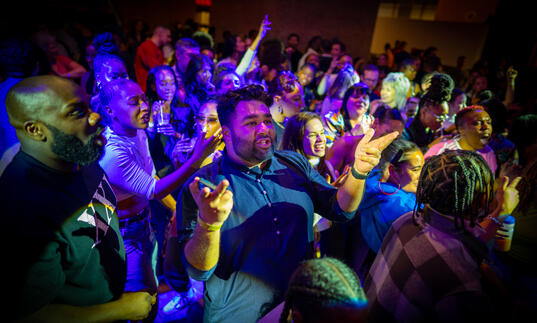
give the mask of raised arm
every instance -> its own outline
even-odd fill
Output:
[[[338,189],[337,196],[338,203],[341,209],[346,212],[353,212],[358,208],[364,191],[365,180],[370,172],[378,163],[381,157],[381,153],[398,135],[397,131],[371,141],[374,134],[374,129],[369,129],[358,144],[354,153],[355,159],[351,170],[351,174],[342,186]]]
[[[269,30],[271,30],[271,23],[268,19],[268,15],[265,15],[264,19],[261,24],[258,33],[256,37],[236,68],[235,72],[242,77],[249,69],[255,57],[258,48],[262,40],[266,35]]]
[[[505,97],[503,103],[507,109],[514,101],[515,89],[515,83],[518,73],[512,66],[508,68],[507,73],[507,85]]]

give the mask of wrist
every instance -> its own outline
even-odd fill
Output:
[[[202,219],[200,215],[198,215],[197,220],[198,225],[203,229],[206,231],[211,232],[215,232],[220,230],[223,224],[223,222],[219,223],[218,222],[214,223],[210,223],[206,222]]]
[[[354,178],[359,180],[363,180],[367,179],[370,173],[370,171],[364,172],[366,173],[357,170],[354,164],[353,164],[351,168],[351,174]]]

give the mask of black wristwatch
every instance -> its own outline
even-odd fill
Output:
[[[360,174],[354,167],[354,165],[352,165],[351,169],[351,173],[354,178],[359,180],[363,180],[367,179],[370,173],[369,171],[367,174]]]

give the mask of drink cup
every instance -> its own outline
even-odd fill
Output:
[[[515,224],[515,218],[511,216],[508,216],[500,228],[498,228],[495,236],[494,245],[494,250],[501,252],[507,252],[510,250]]]
[[[165,105],[165,103],[161,101],[158,105],[158,110],[156,116],[156,124],[157,126],[161,126],[165,125],[170,124],[170,113],[164,111]]]

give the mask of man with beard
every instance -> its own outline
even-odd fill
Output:
[[[21,144],[21,149],[0,178],[0,202],[3,208],[3,254],[9,263],[4,266],[8,287],[7,320],[20,319],[25,322],[94,321],[134,320],[146,317],[156,299],[147,293],[123,293],[125,278],[125,251],[119,231],[115,197],[103,171],[95,162],[102,154],[104,142],[99,124],[100,116],[88,109],[88,99],[81,87],[70,81],[54,76],[41,76],[24,79],[8,92],[6,103],[9,119]]]
[[[200,169],[190,181],[189,187],[184,189],[178,202],[178,227],[180,250],[184,250],[183,262],[192,278],[206,281],[204,322],[255,322],[282,300],[291,274],[301,261],[312,256],[313,226],[313,212],[321,214],[334,221],[345,221],[352,218],[360,202],[367,174],[378,163],[381,151],[397,136],[396,132],[372,141],[373,131],[369,131],[356,149],[356,161],[353,165],[352,174],[339,189],[332,187],[310,165],[304,156],[288,151],[274,151],[276,137],[270,112],[271,98],[260,86],[253,85],[227,93],[219,102],[217,109],[226,148],[222,158]],[[213,186],[204,180],[219,184]],[[209,186],[201,188],[204,182]]]

